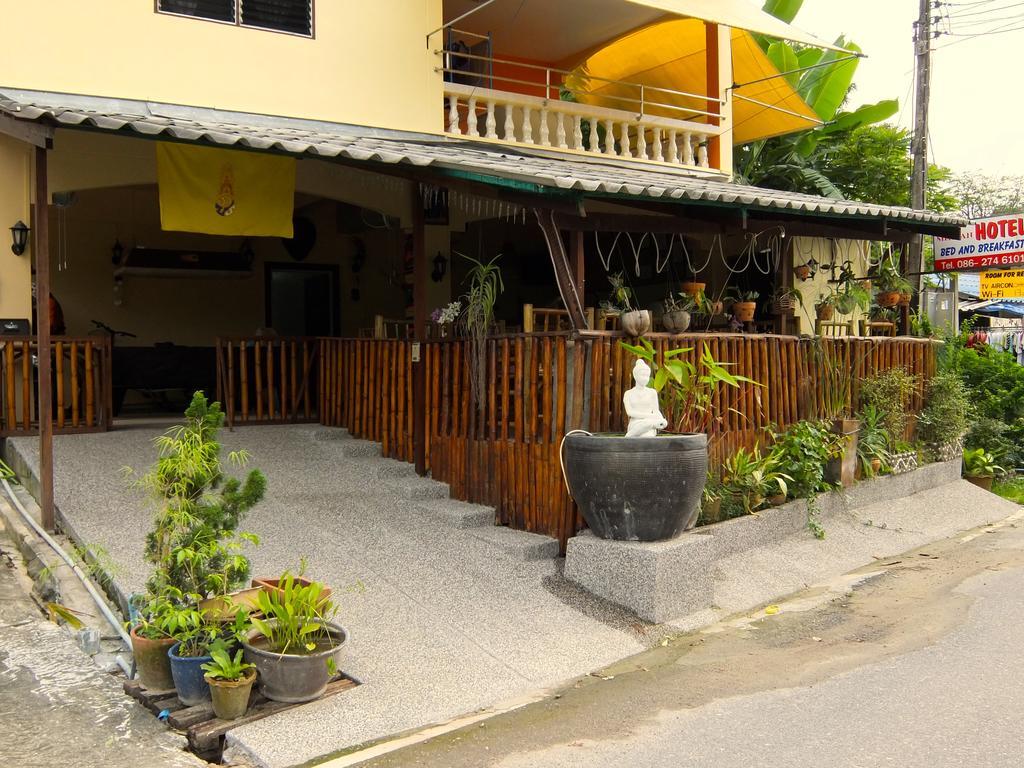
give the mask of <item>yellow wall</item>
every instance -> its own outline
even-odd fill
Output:
[[[806,263],[813,257],[819,264],[835,262],[839,266],[848,259],[852,262],[854,275],[858,277],[865,275],[867,268],[867,242],[852,240],[834,240],[819,238],[795,237],[792,250],[793,265],[798,266]],[[815,320],[815,306],[822,296],[826,295],[834,285],[828,282],[832,276],[831,270],[820,268],[815,277],[806,281],[801,281],[794,276],[793,287],[799,290],[803,298],[803,308],[797,310],[801,331],[807,333],[813,333]],[[832,321],[843,322],[849,319],[853,319],[855,335],[860,333],[859,322],[867,316],[858,309],[849,315],[841,315],[837,309]],[[839,271],[837,266],[836,277]]]
[[[434,70],[439,62],[425,43],[426,34],[441,25],[441,0],[385,0],[381,2],[315,0],[315,39],[157,13],[153,0],[104,0],[100,3],[77,0],[0,0],[0,15],[5,31],[0,53],[0,84],[8,87],[143,100],[439,133],[443,129],[442,80]]]
[[[31,315],[31,267],[33,239],[30,232],[29,247],[22,256],[15,255],[10,248],[11,238],[9,228],[20,220],[32,226],[30,203],[31,191],[31,166],[34,148],[25,143],[0,135],[0,318],[29,319]]]

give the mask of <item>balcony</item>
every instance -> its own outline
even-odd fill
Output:
[[[510,59],[493,58],[487,37],[457,32],[480,40],[472,48],[436,50],[442,64],[436,70],[444,74],[445,132],[452,136],[524,147],[667,166],[708,174],[729,172],[714,166],[710,146],[724,131],[721,116],[726,114],[724,101],[704,95],[596,77]]]

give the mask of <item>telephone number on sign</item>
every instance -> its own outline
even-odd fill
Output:
[[[1024,252],[1019,253],[984,256],[973,256],[957,258],[937,259],[935,263],[936,271],[952,271],[1003,266],[1011,266],[1024,264]]]

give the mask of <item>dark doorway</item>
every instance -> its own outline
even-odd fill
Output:
[[[337,266],[304,264],[268,263],[265,267],[266,307],[266,325],[282,336],[337,336],[340,315],[338,302],[339,284],[339,271]]]

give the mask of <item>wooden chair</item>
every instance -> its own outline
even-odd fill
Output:
[[[597,313],[595,330],[603,331],[608,330],[616,331],[621,330],[620,316],[619,312],[602,309],[598,309]]]
[[[374,319],[373,339],[407,339],[412,337],[413,325],[412,321],[406,320],[387,319],[380,315],[376,315]]]
[[[852,320],[844,321],[825,321],[817,320],[815,324],[815,334],[819,336],[832,336],[837,337],[854,335],[854,324]]]
[[[862,321],[861,325],[862,331],[862,335],[869,337],[876,336],[882,336],[895,337],[897,334],[897,327],[896,323],[889,321]]]
[[[572,326],[568,310],[558,309],[537,308],[531,304],[523,304],[523,333],[540,333],[571,330]],[[588,328],[594,328],[594,309],[588,307],[585,311],[587,319]]]

